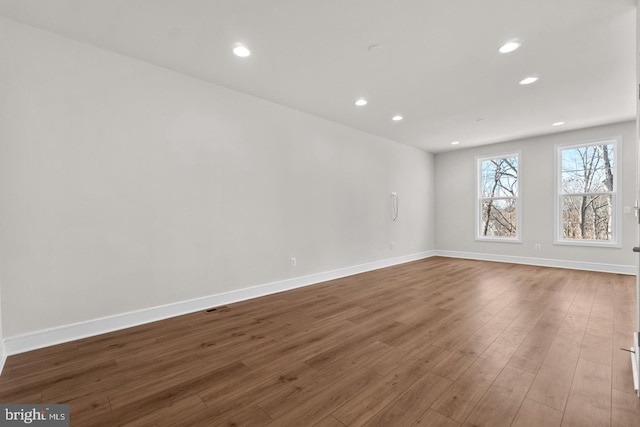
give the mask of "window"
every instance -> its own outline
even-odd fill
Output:
[[[477,158],[477,191],[478,197],[476,211],[476,237],[480,240],[509,241],[520,242],[520,218],[521,214],[519,188],[519,164],[520,154],[516,153],[497,156]]]
[[[610,246],[618,246],[618,236],[620,220],[620,207],[618,206],[620,145],[618,137],[605,140],[569,146],[558,146],[556,154],[557,167],[556,226],[556,244],[568,244]]]

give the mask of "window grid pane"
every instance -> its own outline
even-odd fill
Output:
[[[518,196],[518,156],[505,157],[486,160],[481,162],[481,181],[480,185],[481,191],[481,197],[513,197]]]
[[[611,240],[612,236],[611,214],[613,208],[612,195],[586,195],[584,196],[562,196],[562,237],[565,239],[602,240],[606,241]]]
[[[579,193],[610,192],[614,191],[614,144],[603,144],[569,148],[561,150],[561,189],[562,193]]]
[[[480,232],[481,236],[490,237],[498,237],[515,238],[517,235],[517,198],[504,198],[502,199],[483,199],[481,202],[481,228]]]

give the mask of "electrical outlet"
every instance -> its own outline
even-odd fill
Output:
[[[389,246],[390,250],[393,250],[395,246],[395,242],[390,242]]]
[[[297,261],[295,257],[291,257],[293,258],[290,258],[290,267],[296,267],[297,265]]]
[[[541,250],[541,244],[537,243],[535,245],[535,250],[537,251]]]

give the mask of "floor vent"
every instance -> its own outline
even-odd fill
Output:
[[[208,313],[217,312],[228,311],[230,308],[228,306],[224,305],[225,306],[221,306],[212,308],[205,310]]]

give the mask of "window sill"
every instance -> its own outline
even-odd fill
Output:
[[[476,236],[475,241],[480,242],[489,242],[508,243],[522,243],[522,240],[519,238],[493,238],[477,237]]]
[[[622,244],[615,242],[605,242],[577,240],[578,241],[564,240],[558,240],[554,242],[554,245],[563,246],[593,247],[602,248],[622,248]]]

